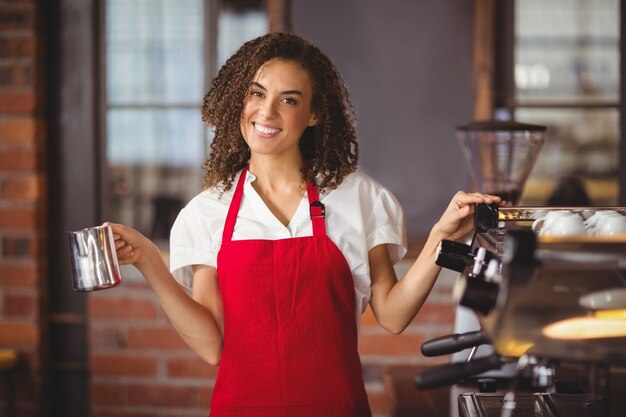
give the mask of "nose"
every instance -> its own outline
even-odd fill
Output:
[[[276,114],[276,105],[274,100],[267,99],[265,100],[264,100],[260,108],[260,113],[263,117],[267,118],[271,118],[275,116]]]

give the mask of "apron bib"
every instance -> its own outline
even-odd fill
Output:
[[[343,255],[326,234],[324,211],[316,188],[308,183],[307,188],[313,226],[313,236],[274,240],[231,240],[242,197],[247,168],[243,168],[226,219],[221,248],[218,254],[217,270],[224,311],[224,347],[212,398],[211,417],[250,416],[279,417],[371,417],[363,381],[360,361],[357,350],[357,326],[355,318],[355,295],[351,271]]]

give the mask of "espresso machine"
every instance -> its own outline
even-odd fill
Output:
[[[546,139],[546,126],[510,121],[491,120],[471,122],[457,128],[457,137],[466,162],[468,172],[474,188],[483,193],[501,196],[509,205],[514,206],[518,203],[524,189],[525,184]],[[457,304],[454,327],[455,335],[480,330],[481,326],[475,313],[461,304]],[[473,349],[452,353],[452,362],[465,362],[474,357],[489,356],[492,352],[491,345],[483,344]],[[508,378],[513,371],[505,367],[504,369],[493,371],[488,376],[499,378]],[[456,404],[452,403],[451,408],[455,408]]]
[[[453,385],[451,416],[472,417],[540,416],[544,417],[585,416],[617,417],[626,415],[626,400],[621,392],[626,386],[624,367],[626,362],[626,233],[609,236],[581,233],[563,236],[547,234],[546,218],[550,212],[566,211],[586,225],[602,212],[612,212],[614,216],[626,216],[626,207],[525,207],[517,206],[525,182],[545,139],[545,127],[508,122],[483,122],[460,126],[458,134],[472,178],[480,192],[502,195],[510,206],[478,205],[475,210],[473,236],[466,242],[442,241],[436,263],[459,274],[453,295],[458,304],[454,334],[425,342],[421,348],[425,356],[453,355],[451,362],[428,369],[415,377],[415,385],[421,390]]]

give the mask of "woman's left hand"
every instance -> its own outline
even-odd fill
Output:
[[[445,211],[437,223],[434,228],[438,230],[442,235],[442,239],[456,240],[471,232],[473,227],[473,215],[476,204],[483,203],[489,204],[496,203],[502,206],[507,204],[498,196],[479,193],[467,193],[459,190],[453,197]]]

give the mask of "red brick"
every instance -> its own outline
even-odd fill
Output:
[[[165,414],[164,417],[207,417],[207,410],[200,410],[202,411],[192,412],[173,412]]]
[[[0,345],[7,346],[23,347],[28,346],[35,346],[39,343],[38,326],[33,323],[8,323],[0,323]]]
[[[117,349],[126,347],[126,336],[124,331],[120,328],[116,326],[103,326],[99,323],[92,320],[90,324],[90,345],[92,348],[92,353],[100,349]]]
[[[370,306],[368,306],[365,311],[361,316],[360,321],[362,326],[378,326],[378,323]]]
[[[42,369],[42,359],[39,354],[32,350],[26,351],[22,350],[18,352],[18,360],[23,370],[28,369],[26,370],[38,371]]]
[[[359,340],[359,352],[363,355],[419,355],[421,345],[425,340],[420,334],[410,334],[404,333],[399,335],[385,334],[365,334],[361,333]]]
[[[35,175],[29,175],[13,178],[6,178],[0,179],[0,199],[10,199],[18,201],[35,201],[40,197],[42,197],[42,193],[40,187],[40,179]]]
[[[434,302],[428,300],[422,307],[414,319],[412,320],[411,325],[428,323],[429,324],[438,324],[451,325],[454,321],[454,306],[451,301],[449,302]],[[378,327],[380,326],[377,321],[369,305],[361,317],[360,321],[362,326],[367,327],[367,326]]]
[[[198,407],[205,409],[209,409],[211,404],[212,395],[213,387],[201,387],[200,389],[199,387],[198,402]]]
[[[109,319],[113,320],[122,318],[135,319],[153,319],[157,317],[157,311],[153,301],[150,299],[139,298],[117,297],[101,296],[95,295],[89,299],[89,312],[92,318],[97,319]]]
[[[12,37],[0,38],[0,58],[18,58],[33,57],[35,53],[35,38],[31,36],[21,36],[19,37],[16,36]]]
[[[36,217],[36,212],[34,208],[30,207],[0,207],[0,229],[5,230],[34,229],[38,224]]]
[[[35,118],[12,118],[10,119],[0,119],[0,141],[10,143],[26,143],[35,141],[37,134],[38,124]]]
[[[368,391],[367,394],[370,407],[371,411],[373,415],[389,415],[389,407],[387,397],[384,391]]]
[[[184,349],[188,347],[172,327],[135,327],[128,330],[127,341],[127,347],[132,348],[139,348],[144,349],[148,348],[165,349]]]
[[[33,85],[33,71],[32,64],[28,62],[10,62],[6,63],[0,63],[0,87],[20,87]]]
[[[34,26],[34,8],[8,5],[0,5],[0,30],[28,29],[32,29]]]
[[[104,405],[108,406],[121,405],[123,404],[123,391],[125,387],[118,383],[91,382],[91,398],[90,400],[92,405]]]
[[[35,93],[31,91],[22,92],[0,91],[0,113],[9,114],[32,114],[36,107]]]
[[[167,360],[166,364],[168,377],[179,378],[216,378],[218,368],[211,365],[204,361],[199,357],[175,357]]]
[[[30,258],[36,256],[38,253],[38,249],[37,240],[32,236],[3,236],[1,240],[1,254],[4,256],[14,258]]]
[[[92,354],[91,359],[91,369],[93,374],[110,376],[114,375],[121,376],[155,376],[157,372],[157,362],[155,357],[119,355],[104,355]]]
[[[454,323],[454,312],[455,308],[452,303],[444,303],[427,301],[421,308],[411,324],[439,324],[450,325]]]
[[[37,168],[37,156],[34,149],[10,148],[5,148],[0,150],[0,171],[14,171],[33,170]]]
[[[165,385],[147,385],[133,384],[128,386],[128,404],[132,406],[170,407],[182,408],[195,407],[198,401],[198,391],[197,387]]]
[[[35,294],[4,294],[4,301],[2,311],[4,316],[8,318],[36,318],[38,311],[38,300]]]
[[[35,286],[38,275],[38,271],[35,265],[14,264],[4,263],[0,265],[0,287],[5,288],[23,288]]]
[[[113,411],[106,410],[106,411],[94,409],[98,407],[92,407],[90,415],[92,417],[155,417],[155,412],[143,412],[129,411],[121,408],[117,410]],[[207,417],[206,413],[203,417]]]

